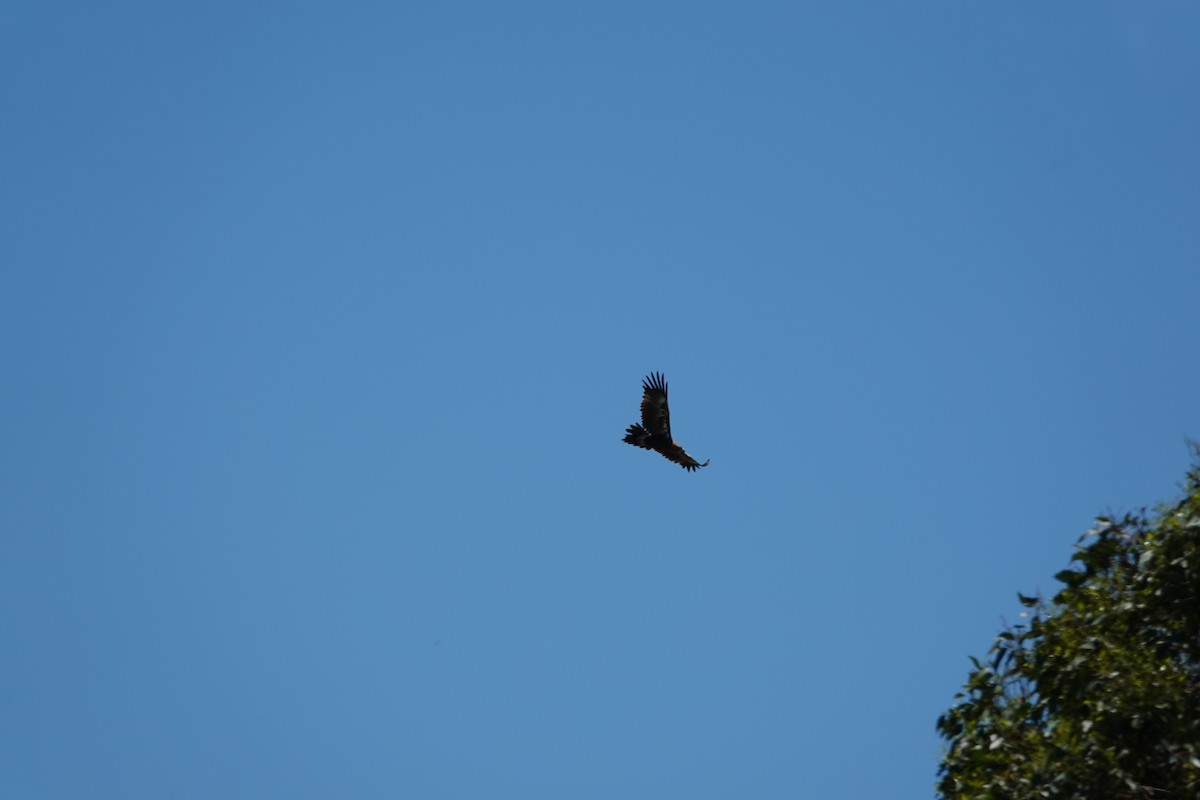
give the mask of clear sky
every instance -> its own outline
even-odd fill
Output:
[[[1200,437],[1200,46],[1200,7],[1191,2],[937,3],[129,3],[9,2],[0,7],[0,479],[0,796],[16,798],[522,798],[923,798],[931,795],[940,748],[933,725],[1024,592],[1047,591],[1094,515],[1172,499],[1190,461],[1184,437]],[[619,440],[637,413],[643,375],[667,374],[675,437],[709,468],[693,474]]]

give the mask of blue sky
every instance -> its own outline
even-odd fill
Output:
[[[0,9],[0,255],[0,405],[0,636],[0,795],[27,798],[641,798],[930,797],[940,749],[933,725],[1024,591],[1047,590],[1094,514],[1170,500],[1189,462],[1185,436],[1200,437],[1197,300],[1200,295],[1200,11],[1193,4],[775,3],[84,4],[15,2]],[[675,437],[710,467],[694,474],[620,442],[650,370],[667,374]]]

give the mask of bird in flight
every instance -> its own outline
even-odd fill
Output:
[[[633,445],[658,452],[669,460],[682,466],[685,470],[692,471],[708,465],[711,459],[700,463],[686,452],[683,447],[674,441],[671,435],[666,381],[662,373],[652,373],[643,380],[643,396],[641,402],[641,413],[642,423],[629,426],[623,441]]]

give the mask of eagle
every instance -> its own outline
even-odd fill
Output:
[[[641,402],[641,424],[631,424],[622,440],[627,443],[660,453],[664,457],[690,471],[707,466],[712,459],[700,463],[686,452],[681,445],[673,441],[670,427],[667,386],[664,376],[660,373],[652,373],[643,380],[643,396]]]

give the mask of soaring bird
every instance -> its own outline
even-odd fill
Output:
[[[623,441],[630,444],[658,452],[669,460],[682,466],[685,470],[692,471],[709,464],[710,460],[700,463],[686,452],[681,445],[673,441],[670,428],[667,388],[667,384],[662,373],[652,373],[643,380],[643,396],[641,402],[641,413],[642,423],[629,426]]]

